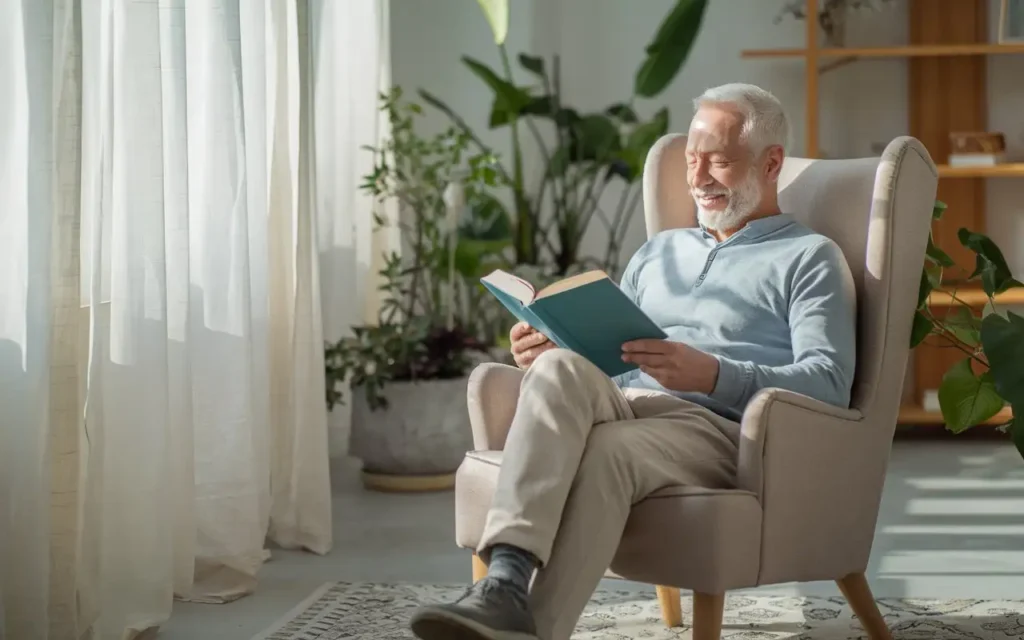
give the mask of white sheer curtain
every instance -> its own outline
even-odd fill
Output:
[[[332,328],[351,321],[350,300],[332,296],[358,279],[355,264],[369,265],[369,256],[330,262],[331,248],[373,241],[340,176],[351,170],[348,121],[330,129],[350,100],[344,68],[361,57],[360,73],[381,84],[387,55],[369,59],[345,40],[356,17],[370,25],[369,38],[384,32],[387,5],[373,0],[0,0],[0,419],[0,636],[13,639],[130,638],[167,620],[174,596],[203,602],[227,602],[254,590],[268,537],[281,546],[326,553],[333,545],[323,385],[321,293],[332,293],[325,311]],[[375,95],[354,94],[363,106],[351,123],[375,122]]]
[[[324,284],[322,295],[325,340],[336,341],[354,325],[375,322],[380,300],[376,284],[384,252],[400,249],[397,226],[375,231],[372,220],[374,211],[386,220],[396,221],[397,209],[392,205],[382,205],[359,187],[373,169],[373,154],[364,147],[380,145],[389,133],[387,118],[381,113],[378,96],[391,88],[389,3],[385,0],[324,0],[312,3],[313,19],[314,102],[316,187],[321,272]],[[336,407],[332,416],[331,451],[335,457],[347,453],[351,402]]]

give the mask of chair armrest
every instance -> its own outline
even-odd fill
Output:
[[[502,450],[517,407],[520,387],[524,372],[516,367],[495,363],[484,363],[476,367],[469,376],[467,394],[468,408],[475,450]]]
[[[760,498],[765,494],[766,474],[796,473],[809,478],[811,473],[816,470],[831,475],[830,461],[822,457],[835,455],[849,461],[848,451],[844,447],[869,436],[861,413],[856,410],[839,408],[801,394],[777,388],[761,390],[749,403],[741,420],[740,453],[737,477],[739,488],[752,492]],[[781,464],[792,464],[798,460],[800,464],[787,467]]]
[[[737,487],[755,493],[762,507],[762,556],[759,585],[784,581],[832,579],[865,568],[872,542],[891,444],[891,429],[885,429],[855,410],[838,408],[802,395],[779,389],[764,389],[753,398],[742,416]]]

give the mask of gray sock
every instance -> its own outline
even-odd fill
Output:
[[[539,564],[537,558],[531,553],[514,546],[502,544],[497,544],[491,550],[487,578],[494,578],[512,586],[524,595],[528,593],[530,581],[534,570]]]

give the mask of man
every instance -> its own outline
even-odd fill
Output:
[[[776,189],[789,127],[782,106],[771,94],[753,85],[729,84],[709,90],[697,99],[688,137],[686,179],[697,205],[700,228],[669,230],[652,237],[629,261],[620,286],[670,337],[666,340],[640,340],[623,345],[623,360],[638,364],[640,369],[612,380],[579,355],[558,348],[532,328],[518,324],[512,331],[512,351],[524,374],[517,410],[507,438],[497,485],[478,552],[489,564],[488,575],[453,604],[420,608],[413,617],[412,630],[424,640],[566,640],[613,557],[632,505],[664,486],[689,485],[717,488],[734,486],[741,415],[748,401],[760,388],[781,387],[842,407],[849,405],[855,362],[855,291],[851,273],[837,244],[799,224],[779,209]]]

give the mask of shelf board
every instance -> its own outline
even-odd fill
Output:
[[[1024,43],[1001,44],[989,43],[949,45],[908,45],[904,46],[859,48],[847,47],[818,49],[815,54],[819,58],[891,58],[914,57],[935,57],[1024,54]],[[803,48],[784,48],[780,49],[768,49],[746,50],[740,55],[745,58],[799,58],[808,56],[808,50]]]
[[[923,407],[912,405],[902,405],[899,411],[898,423],[908,425],[924,425],[945,426],[945,423],[940,412],[927,411]],[[998,426],[1010,421],[1013,417],[1011,408],[1006,408],[989,420],[981,424],[992,426]]]
[[[939,307],[961,305],[960,301],[974,307],[983,307],[988,301],[988,297],[982,289],[970,285],[966,285],[961,288],[957,286],[955,294],[959,301],[955,301],[946,291],[933,291],[928,298],[928,305]],[[1024,288],[1014,288],[995,296],[995,303],[1005,305],[1024,305]],[[946,287],[952,289],[952,284]]]
[[[939,177],[960,178],[1006,177],[1024,177],[1024,163],[1004,163],[992,166],[960,166],[938,165]]]

